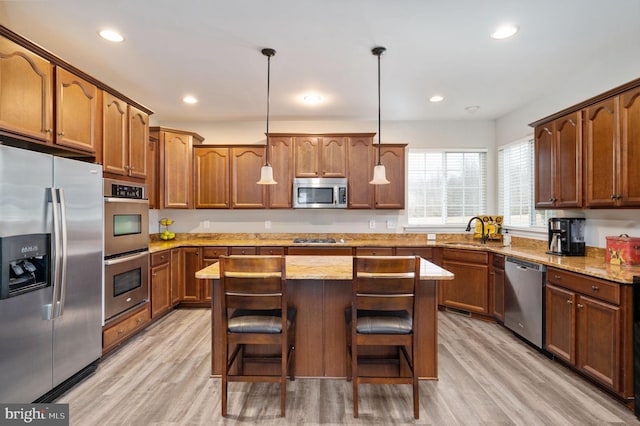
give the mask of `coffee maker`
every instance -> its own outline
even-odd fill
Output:
[[[557,255],[574,256],[585,256],[585,251],[584,232],[585,222],[585,218],[551,218],[548,222],[548,246],[549,250],[545,253]]]

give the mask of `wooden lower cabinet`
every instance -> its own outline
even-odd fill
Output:
[[[434,255],[433,252],[433,248],[415,247],[395,247],[395,255],[400,256],[419,256],[423,259],[430,261],[432,260]]]
[[[201,247],[184,247],[181,248],[184,273],[184,290],[182,294],[182,304],[197,303],[201,303],[203,299],[201,288],[201,280],[195,278],[195,273],[202,268],[201,257]]]
[[[175,248],[170,250],[171,276],[171,307],[175,306],[180,303],[184,289],[184,278],[182,257],[180,248]]]
[[[505,307],[504,305],[505,271],[505,259],[504,255],[496,254],[492,254],[492,265],[490,271],[490,303],[493,317],[500,322],[504,322]]]
[[[444,248],[443,253],[442,267],[456,275],[452,281],[439,281],[439,305],[458,309],[468,312],[484,315],[489,315],[489,278],[488,253],[484,252]]]
[[[150,303],[144,303],[144,304],[108,322],[103,328],[103,354],[109,351],[130,337],[134,335],[144,328],[150,322]]]
[[[550,267],[547,273],[546,298],[546,339],[545,348],[557,357],[595,381],[624,398],[633,398],[632,302],[631,287],[555,269]]]
[[[150,288],[151,310],[151,317],[155,318],[169,311],[172,307],[171,298],[171,252],[168,250],[151,254]]]

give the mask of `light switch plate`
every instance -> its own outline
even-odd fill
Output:
[[[427,240],[436,240],[436,234],[432,233],[428,233],[430,234],[427,234]]]
[[[369,229],[375,229],[376,225],[376,223],[375,219],[371,219],[369,222]]]

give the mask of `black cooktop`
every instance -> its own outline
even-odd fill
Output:
[[[336,243],[336,240],[333,238],[325,238],[327,239],[319,238],[295,238],[292,243],[297,243],[308,244],[312,243],[323,244]]]

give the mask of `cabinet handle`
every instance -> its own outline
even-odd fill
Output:
[[[141,324],[143,321],[143,319],[142,318],[138,318],[137,320],[137,324]]]
[[[119,336],[125,333],[126,332],[122,329],[119,329],[117,332],[117,333]]]
[[[561,279],[561,276],[557,275],[554,275],[554,279],[559,280]]]
[[[572,305],[573,303],[574,302],[570,299],[567,299],[567,304]]]
[[[60,136],[64,136],[64,132],[59,132],[58,135]]]
[[[594,285],[594,286],[591,287],[591,289],[595,292],[599,291],[599,287]]]
[[[577,304],[577,307],[580,309],[584,307],[582,304]]]
[[[152,276],[155,277],[158,275],[155,273],[153,273]]]
[[[125,165],[124,168],[126,170],[130,170],[130,167],[127,165]]]
[[[52,133],[52,129],[49,128],[45,130],[45,133]]]

